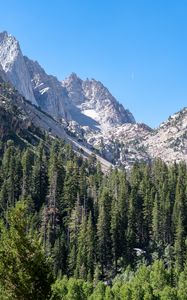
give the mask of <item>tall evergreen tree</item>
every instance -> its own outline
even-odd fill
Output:
[[[99,213],[97,227],[97,236],[98,254],[98,258],[102,268],[102,275],[104,275],[104,271],[108,266],[111,262],[112,253],[111,252],[111,246],[110,248],[111,242],[111,236],[110,227],[111,219],[110,215],[111,207],[111,202],[112,200],[110,195],[108,189],[104,188],[101,194],[101,196],[99,200]]]
[[[46,259],[42,249],[40,239],[38,239],[38,234],[29,231],[29,224],[28,209],[24,202],[18,202],[15,208],[11,209],[8,213],[7,222],[9,225],[8,229],[1,221],[0,250],[0,287],[3,288],[8,299],[26,300],[36,299],[45,300],[50,298],[51,292],[51,286],[53,279],[49,263]]]

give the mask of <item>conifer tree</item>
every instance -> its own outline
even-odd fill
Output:
[[[87,276],[87,280],[91,282],[93,280],[95,265],[95,246],[95,237],[93,224],[91,212],[90,212],[87,223],[86,237],[87,253],[87,271],[88,269]]]
[[[53,279],[49,263],[46,259],[41,246],[41,242],[38,238],[38,234],[29,231],[29,220],[27,207],[24,202],[18,202],[15,208],[11,209],[8,213],[7,223],[9,224],[8,229],[1,221],[0,250],[0,285],[9,299],[22,300],[36,299],[45,300],[50,298],[51,292],[51,286]]]
[[[155,244],[158,245],[160,240],[160,222],[159,205],[158,195],[156,192],[153,206],[152,217],[152,238]]]
[[[115,273],[117,273],[117,261],[121,254],[121,246],[122,248],[120,237],[120,231],[121,227],[120,224],[120,220],[119,205],[117,199],[113,198],[112,202],[111,215],[111,231],[112,251],[113,259],[114,263]]]
[[[30,182],[32,175],[32,171],[33,155],[29,149],[26,149],[23,155],[22,160],[23,175],[22,190],[22,198],[27,197],[31,195],[31,186]]]
[[[40,143],[37,149],[36,154],[34,158],[34,162],[32,170],[32,178],[31,182],[32,186],[32,197],[35,204],[36,210],[39,211],[45,200],[45,198],[47,194],[48,185],[47,170],[47,161],[43,143]]]
[[[101,195],[99,202],[99,213],[97,227],[97,236],[98,254],[98,258],[101,265],[102,271],[102,275],[104,275],[104,270],[111,262],[111,246],[110,248],[111,242],[111,238],[110,225],[111,219],[110,215],[111,207],[111,197],[108,191],[108,189],[104,188]]]
[[[77,248],[78,248],[77,253],[76,263],[75,276],[78,278],[85,279],[86,281],[88,272],[87,267],[87,246],[86,241],[87,223],[87,219],[85,214],[83,212],[82,220],[79,229],[78,239]]]
[[[78,196],[76,201],[75,208],[71,211],[71,215],[69,220],[68,222],[67,235],[69,251],[68,256],[68,270],[70,275],[74,275],[75,269],[76,269],[76,265],[78,246],[78,236],[80,228],[80,226],[83,214],[83,209],[80,204],[80,199]]]
[[[175,241],[174,245],[175,257],[175,264],[177,275],[183,269],[185,258],[186,251],[185,250],[185,246],[184,229],[181,214],[179,214],[178,220],[176,228]]]

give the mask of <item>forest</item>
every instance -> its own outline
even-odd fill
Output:
[[[112,169],[105,175],[93,154],[86,160],[74,153],[71,146],[58,139],[53,140],[47,136],[36,147],[17,145],[13,140],[3,141],[0,144],[0,300],[27,300],[31,299],[72,300],[107,300],[111,299],[144,300],[187,300],[187,166],[183,162],[171,165],[167,165],[159,159],[149,164],[135,164],[130,171]]]

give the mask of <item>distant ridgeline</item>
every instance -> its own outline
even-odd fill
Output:
[[[113,170],[104,176],[93,154],[86,160],[74,153],[71,146],[61,141],[45,137],[37,146],[26,146],[21,148],[10,140],[1,143],[0,156],[0,212],[1,218],[0,251],[0,275],[1,299],[54,299],[186,299],[187,268],[186,264],[187,208],[187,166],[183,163],[168,166],[159,159],[150,165],[146,164],[135,164],[128,175],[123,171]],[[52,283],[52,292],[50,287]]]

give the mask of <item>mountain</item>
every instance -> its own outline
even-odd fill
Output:
[[[99,134],[93,134],[89,133],[87,136],[87,141],[94,145],[105,158],[110,160],[116,165],[123,165],[128,167],[137,161],[150,161],[156,158],[160,158],[167,163],[185,161],[187,164],[187,108],[184,109],[169,117],[167,121],[163,122],[157,129],[153,130],[144,124],[126,124],[104,132]]]
[[[18,41],[11,35],[10,35],[5,31],[1,33],[0,34],[0,64],[2,68],[6,74],[7,78],[25,98],[35,104],[37,104],[34,96],[31,83],[31,79],[20,48]]]
[[[77,154],[82,156],[86,159],[92,154],[93,149],[87,144],[85,145],[79,142],[66,132],[64,125],[57,121],[52,117],[43,111],[37,106],[28,101],[17,91],[8,83],[5,83],[1,78],[0,83],[0,136],[1,140],[14,139],[16,142],[29,144],[34,145],[38,143],[42,139],[44,139],[46,132],[53,139],[58,138],[63,139],[66,143],[71,144],[73,149]],[[97,160],[100,161],[102,168],[104,172],[108,170],[113,165],[98,155],[96,155]]]
[[[187,107],[177,113],[169,117],[168,120],[162,123],[157,130],[155,130],[149,135],[146,138],[142,143],[151,157],[154,158],[158,157],[163,159],[166,162],[178,162],[182,160],[187,161]]]
[[[151,157],[142,144],[143,139],[151,134],[153,131],[151,128],[144,124],[133,124],[127,123],[113,128],[109,128],[105,131],[95,132],[87,131],[85,134],[85,138],[87,142],[94,146],[94,148],[98,150],[98,153],[106,159],[110,161],[117,166],[123,166],[128,168],[136,162],[150,161]]]
[[[5,31],[0,34],[0,65],[6,74],[7,78],[25,98],[35,104],[39,105],[41,109],[50,114],[58,120],[63,119],[67,121],[76,121],[79,125],[94,128],[98,126],[113,126],[129,122],[134,124],[135,120],[131,113],[122,106],[99,81],[93,80],[88,80],[84,81],[80,79],[74,74],[65,80],[61,82],[54,76],[46,74],[46,73],[39,63],[30,59],[23,55],[18,42],[15,37],[9,34]]]
[[[155,130],[144,124],[140,124],[136,123],[132,113],[125,109],[101,82],[94,79],[89,79],[83,80],[74,73],[64,80],[60,81],[54,76],[48,75],[38,62],[32,60],[23,55],[17,40],[6,32],[0,33],[0,82],[10,82],[11,89],[13,94],[9,95],[9,99],[11,99],[11,105],[17,105],[24,113],[23,119],[33,123],[34,126],[53,135],[65,139],[68,143],[72,143],[74,148],[81,154],[83,149],[86,156],[94,152],[98,154],[98,158],[101,162],[103,156],[103,165],[108,167],[112,164],[128,168],[136,162],[144,161],[148,162],[158,157],[169,163],[170,162],[185,160],[187,163],[187,109],[185,108],[178,113],[172,116]],[[10,124],[15,124],[15,119],[19,119],[20,114],[16,114]],[[4,99],[1,104],[1,109],[4,110]],[[15,97],[16,89],[19,96]],[[6,95],[6,90],[3,95]]]
[[[32,87],[35,98],[38,104],[42,109],[58,119],[64,118],[65,119],[69,119],[71,118],[68,111],[68,101],[69,101],[66,90],[60,83],[57,78],[51,75],[47,75],[43,68],[39,64],[38,62],[31,60],[25,56],[24,58],[27,68],[29,75],[30,75]]]
[[[4,71],[1,65],[0,66],[0,80],[3,81],[8,81],[8,79],[5,72]]]
[[[103,129],[113,127],[127,123],[136,123],[133,115],[120,104],[118,102],[111,94],[105,86],[100,82],[93,79],[90,80],[88,79],[84,81],[79,78],[74,72],[66,80],[62,81],[62,85],[66,88],[69,98],[74,105],[85,115],[91,118],[96,121],[98,128]]]

